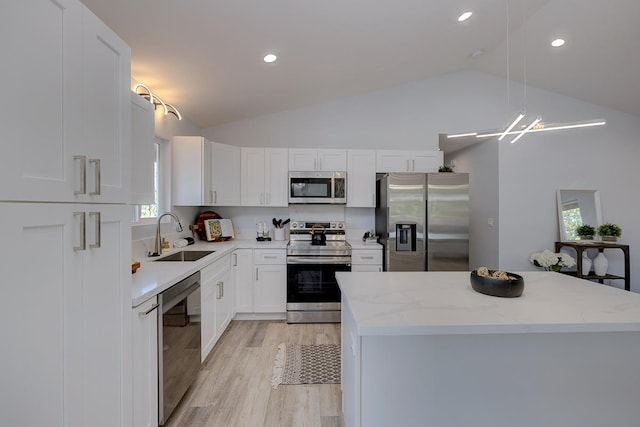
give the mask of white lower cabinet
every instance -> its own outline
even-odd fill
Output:
[[[133,330],[133,427],[156,427],[158,423],[158,355],[157,351],[158,339],[158,326],[157,297],[153,297],[133,310],[132,326]]]
[[[201,359],[204,361],[228,325],[231,319],[230,297],[232,288],[231,277],[230,255],[225,255],[224,257],[203,268],[200,272],[201,277]]]
[[[254,261],[256,274],[254,285],[254,312],[259,313],[278,313],[286,311],[286,249],[256,249],[254,252]]]
[[[354,249],[352,252],[352,264],[351,271],[356,272],[382,272],[382,249]]]
[[[0,258],[4,286],[0,314],[3,347],[0,374],[3,390],[8,391],[0,403],[0,425],[51,426],[131,426],[132,419],[131,296],[131,243],[130,208],[123,205],[1,203],[0,233],[11,245]]]
[[[235,263],[234,267],[236,300],[236,312],[241,313],[286,313],[286,249],[237,249],[235,253]]]

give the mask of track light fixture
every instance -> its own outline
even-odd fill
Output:
[[[163,107],[164,115],[173,114],[178,120],[182,120],[182,117],[180,113],[177,108],[170,104],[166,103],[160,98],[156,95],[144,84],[139,83],[134,86],[133,91],[137,94],[144,98],[157,108],[160,104]]]

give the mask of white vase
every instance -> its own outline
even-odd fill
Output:
[[[584,251],[582,255],[582,276],[584,276],[588,275],[591,269],[592,263],[592,262],[587,253],[587,251]]]
[[[593,263],[594,270],[596,275],[599,276],[605,276],[607,273],[608,265],[608,261],[603,252],[599,252],[597,256],[594,258]]]

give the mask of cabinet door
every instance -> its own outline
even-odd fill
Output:
[[[203,178],[205,171],[205,159],[210,152],[210,143],[205,144],[206,140],[200,137],[182,136],[175,136],[172,141],[172,204],[176,205],[191,206],[199,206],[211,203],[209,192],[204,187],[203,182]],[[208,199],[205,200],[205,192]]]
[[[216,143],[212,143],[211,156],[211,189],[213,192],[213,200],[212,205],[219,206],[239,206],[241,201],[241,151],[239,147]]]
[[[130,198],[130,163],[131,159],[130,98],[130,48],[87,8],[83,6],[82,15],[82,141],[87,157],[87,183],[88,201],[129,203]]]
[[[265,149],[254,147],[242,147],[241,150],[241,206],[263,206],[265,197],[264,191],[265,185],[264,181],[265,171]]]
[[[131,424],[132,411],[131,302],[131,244],[130,207],[122,205],[83,205],[87,216],[86,250],[82,252],[82,285],[79,304],[69,310],[80,310],[82,319],[81,360],[78,366],[82,371],[83,425],[102,426],[123,426]]]
[[[413,172],[438,172],[440,166],[444,165],[443,155],[443,151],[419,151],[413,153],[412,157],[413,167]]]
[[[1,425],[106,426],[130,426],[132,417],[131,298],[130,248],[131,242],[129,209],[125,206],[41,204],[23,204],[5,203],[2,207],[3,217],[0,232],[13,242],[12,248],[3,255],[0,266],[6,282],[15,285],[5,287],[0,321],[5,325],[2,373],[3,383],[12,390],[0,414]],[[19,326],[13,333],[8,327],[20,319]],[[81,232],[84,218],[87,234]],[[33,410],[34,398],[38,403],[38,410]],[[34,259],[39,265],[33,269]]]
[[[158,372],[157,341],[158,327],[157,296],[134,308],[132,315],[133,347],[133,427],[156,427],[158,423]]]
[[[2,325],[2,362],[0,372],[4,392],[0,408],[0,426],[61,426],[78,425],[77,414],[82,412],[82,389],[78,377],[81,360],[77,351],[82,324],[80,308],[82,254],[73,250],[75,237],[79,232],[74,221],[73,206],[54,204],[35,204],[1,203],[0,234],[12,245],[0,256],[0,268],[2,272],[3,294],[0,300],[0,321]]]
[[[298,149],[290,148],[289,151],[289,171],[313,171],[317,170],[317,150],[313,149]]]
[[[406,151],[384,150],[378,150],[376,153],[376,173],[397,172],[408,172],[412,171],[412,165],[411,160]]]
[[[266,148],[264,153],[265,165],[265,174],[264,178],[266,194],[266,204],[270,206],[284,207],[288,206],[288,148]]]
[[[216,303],[218,274],[210,267],[201,270],[201,286],[200,290],[201,300],[201,359],[203,362],[215,344],[216,336]]]
[[[81,4],[75,0],[45,0],[34,2],[17,1],[4,3],[0,17],[0,34],[2,38],[2,58],[3,64],[0,68],[0,79],[3,83],[2,100],[5,106],[0,115],[0,129],[2,129],[0,165],[0,200],[39,201],[73,201],[75,181],[73,156],[83,154],[80,149],[81,134],[81,33]]]
[[[230,306],[231,300],[230,296],[232,295],[231,284],[231,278],[232,274],[229,268],[220,275],[216,281],[216,340],[220,337],[230,323],[231,317],[231,310]]]
[[[234,276],[235,311],[243,313],[252,313],[254,308],[253,297],[254,278],[253,271],[253,250],[249,249],[236,249],[233,254],[234,262],[233,270]]]
[[[286,312],[286,265],[257,265],[255,268],[256,275],[254,289],[254,312],[259,313],[282,313]]]
[[[323,150],[318,150],[317,155],[316,170],[327,171],[347,171],[347,165],[346,150],[340,149],[321,149]]]
[[[376,185],[376,164],[375,151],[371,150],[349,150],[347,156],[348,160],[347,169],[347,207],[375,207]]]
[[[154,123],[154,106],[149,102],[140,96],[132,92],[131,99],[131,204],[153,204],[155,200],[154,193],[155,136]]]

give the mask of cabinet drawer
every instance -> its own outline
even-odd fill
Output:
[[[213,275],[215,275],[225,270],[230,268],[230,259],[231,259],[230,255],[226,255],[201,269],[201,276],[207,277]],[[205,280],[204,278],[201,280]]]
[[[382,250],[352,250],[352,264],[382,264]]]
[[[254,264],[286,264],[286,250],[280,249],[255,249],[254,252]]]

